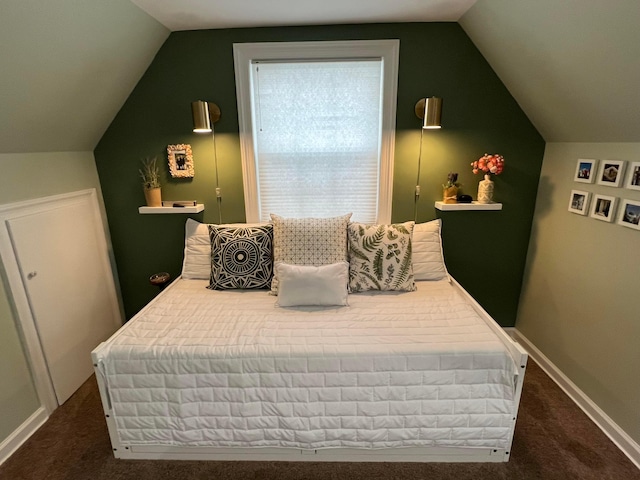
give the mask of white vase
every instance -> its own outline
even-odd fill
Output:
[[[484,175],[484,180],[480,181],[478,189],[478,195],[477,199],[478,203],[485,204],[493,203],[494,183],[491,179],[490,175]]]

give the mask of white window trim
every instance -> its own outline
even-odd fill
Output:
[[[233,45],[237,99],[238,107],[246,221],[250,223],[259,222],[259,200],[257,196],[257,180],[252,127],[251,94],[251,62],[256,61],[306,59],[383,58],[383,96],[382,135],[380,149],[381,159],[379,183],[377,223],[391,223],[391,217],[394,157],[399,45],[399,40],[363,40],[358,41],[285,42],[265,43],[242,43]]]

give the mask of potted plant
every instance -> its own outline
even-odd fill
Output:
[[[480,172],[484,172],[484,180],[479,182],[478,193],[478,203],[486,204],[493,203],[494,182],[491,179],[491,175],[497,175],[501,174],[504,168],[504,157],[499,154],[494,154],[490,155],[485,153],[481,158],[471,163],[473,173],[476,174]]]
[[[457,199],[458,189],[461,184],[457,183],[458,173],[450,172],[447,177],[447,182],[443,186],[443,202],[446,204],[453,204],[457,203]]]
[[[159,169],[156,162],[156,157],[149,159],[149,158],[142,160],[143,167],[138,170],[143,181],[143,188],[147,205],[151,207],[158,207],[162,206],[161,195],[161,187],[159,177]]]

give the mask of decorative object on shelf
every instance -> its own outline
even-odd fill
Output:
[[[491,174],[496,175],[501,174],[504,168],[504,156],[497,154],[490,155],[485,153],[481,158],[471,163],[473,173],[476,174],[480,172],[485,172],[484,180],[480,181],[478,189],[478,196],[477,201],[480,203],[493,203],[494,184],[491,178]]]
[[[187,178],[194,177],[194,165],[191,145],[187,144],[179,144],[177,145],[168,145],[167,149],[169,169],[172,177],[177,178]]]
[[[143,167],[139,169],[139,173],[143,181],[143,188],[146,202],[149,207],[161,207],[161,187],[159,177],[159,170],[155,157],[142,160]]]
[[[472,197],[469,195],[463,194],[459,194],[456,202],[464,204],[468,204],[472,203]]]
[[[424,130],[431,129],[441,129],[442,98],[436,97],[427,97],[419,100],[416,104],[414,109],[417,117],[423,120],[423,123],[420,136],[420,144],[418,161],[417,176],[414,198],[414,221],[417,221],[418,202],[420,194],[420,184],[421,162]]]
[[[457,203],[457,199],[458,191],[460,185],[461,184],[457,183],[458,173],[450,172],[447,177],[447,182],[443,186],[443,202],[448,204],[452,204]]]
[[[601,160],[597,178],[597,184],[615,187],[619,187],[622,183],[626,161],[610,160]]]
[[[197,206],[197,201],[193,200],[180,200],[182,201],[176,200],[168,200],[166,201],[162,201],[162,207],[169,207],[180,208]]]
[[[596,176],[596,172],[597,160],[591,159],[578,159],[574,179],[575,182],[588,183],[593,183]]]
[[[572,190],[570,200],[568,211],[581,215],[586,215],[588,208],[591,193],[586,191]]]
[[[628,176],[625,184],[625,188],[636,190],[640,190],[640,162],[631,162]]]
[[[221,112],[218,106],[214,103],[199,100],[191,103],[193,123],[193,133],[211,133],[213,142],[214,161],[216,184],[215,188],[219,218],[219,223],[222,224],[222,217],[221,208],[222,196],[219,184],[218,164],[217,157],[216,141],[213,126],[221,117]]]
[[[638,230],[640,230],[640,201],[633,200],[627,199],[623,199],[621,207],[618,215],[618,219],[617,223],[624,226]]]
[[[614,216],[615,206],[616,208],[617,198],[605,195],[595,194],[590,213],[590,217],[607,222],[611,222]]]

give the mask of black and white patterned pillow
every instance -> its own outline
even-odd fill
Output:
[[[209,225],[209,231],[211,242],[211,270],[210,283],[207,288],[215,290],[236,289],[251,289],[270,288],[273,273],[273,225],[238,227],[221,227],[214,225]]]
[[[312,266],[319,266],[331,264],[347,260],[347,246],[346,229],[352,213],[336,217],[322,218],[286,218],[274,214],[270,214],[274,229],[274,261],[293,265]],[[271,287],[271,293],[277,296],[278,278],[275,274]]]
[[[352,293],[370,290],[384,290],[411,291],[416,290],[412,264],[412,247],[411,238],[415,222],[406,222],[401,224],[381,225],[369,225],[358,223],[350,223],[348,227],[349,261],[349,288]]]

